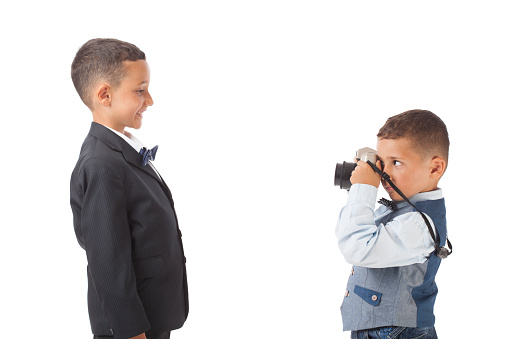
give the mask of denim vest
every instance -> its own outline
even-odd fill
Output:
[[[433,312],[434,304],[438,290],[435,281],[435,277],[439,267],[441,259],[433,252],[425,262],[399,267],[377,268],[369,268],[358,266],[353,266],[351,275],[347,284],[347,289],[341,309],[344,331],[360,330],[387,326],[420,327],[434,326],[435,318]],[[446,236],[446,217],[444,198],[437,200],[428,200],[415,203],[417,208],[432,219],[441,246],[445,246]],[[397,216],[407,213],[416,211],[411,205],[406,205],[390,213],[377,222],[385,224]]]

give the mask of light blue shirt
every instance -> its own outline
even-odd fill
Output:
[[[362,184],[353,184],[350,190],[346,205],[341,210],[336,229],[339,247],[347,262],[354,265],[372,268],[395,267],[425,262],[431,253],[435,250],[433,241],[426,225],[419,212],[410,212],[399,215],[385,224],[379,222],[392,210],[382,205],[375,212],[375,206],[378,189],[372,185]],[[442,190],[438,189],[433,191],[416,194],[409,199],[413,204],[425,200],[436,200],[442,198]],[[409,204],[404,201],[395,203],[398,208],[403,208]],[[433,222],[430,217],[426,215],[435,233],[436,232]]]

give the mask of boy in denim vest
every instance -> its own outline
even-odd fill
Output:
[[[440,246],[444,246],[447,238],[444,198],[438,184],[447,167],[449,143],[447,128],[441,119],[430,111],[420,110],[411,110],[389,118],[378,134],[377,152],[378,160],[376,166],[387,174],[391,180],[409,200],[410,204],[394,190],[392,186],[371,168],[369,164],[359,160],[351,176],[352,185],[347,202],[341,211],[336,229],[339,247],[347,262],[353,265],[341,309],[344,331],[352,331],[351,338],[436,338],[433,309],[437,291],[435,278],[441,259],[437,256],[435,243],[423,217],[428,220]],[[381,206],[375,211],[376,196],[380,181],[394,203],[393,207]]]

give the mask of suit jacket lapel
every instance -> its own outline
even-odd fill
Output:
[[[179,234],[179,240],[181,245],[182,253],[184,257],[184,263],[186,260],[183,250],[182,237],[176,213],[175,211],[173,198],[170,190],[162,178],[149,166],[142,166],[142,156],[134,150],[135,149],[119,136],[105,127],[93,121],[89,134],[98,138],[114,150],[122,153],[126,161],[130,164],[142,170],[152,176],[159,184],[164,193],[167,197],[173,210],[176,222],[177,230]]]
[[[140,169],[153,177],[160,183],[162,183],[157,173],[149,166],[142,166],[142,156],[130,145],[127,142],[107,128],[93,121],[89,134],[99,139],[105,143],[109,146],[114,150],[122,153],[125,160],[130,164]]]

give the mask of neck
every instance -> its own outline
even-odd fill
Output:
[[[120,133],[125,134],[125,126],[120,125],[113,122],[108,119],[103,115],[95,112],[91,112],[93,113],[93,121],[97,123],[115,130],[119,132]]]

